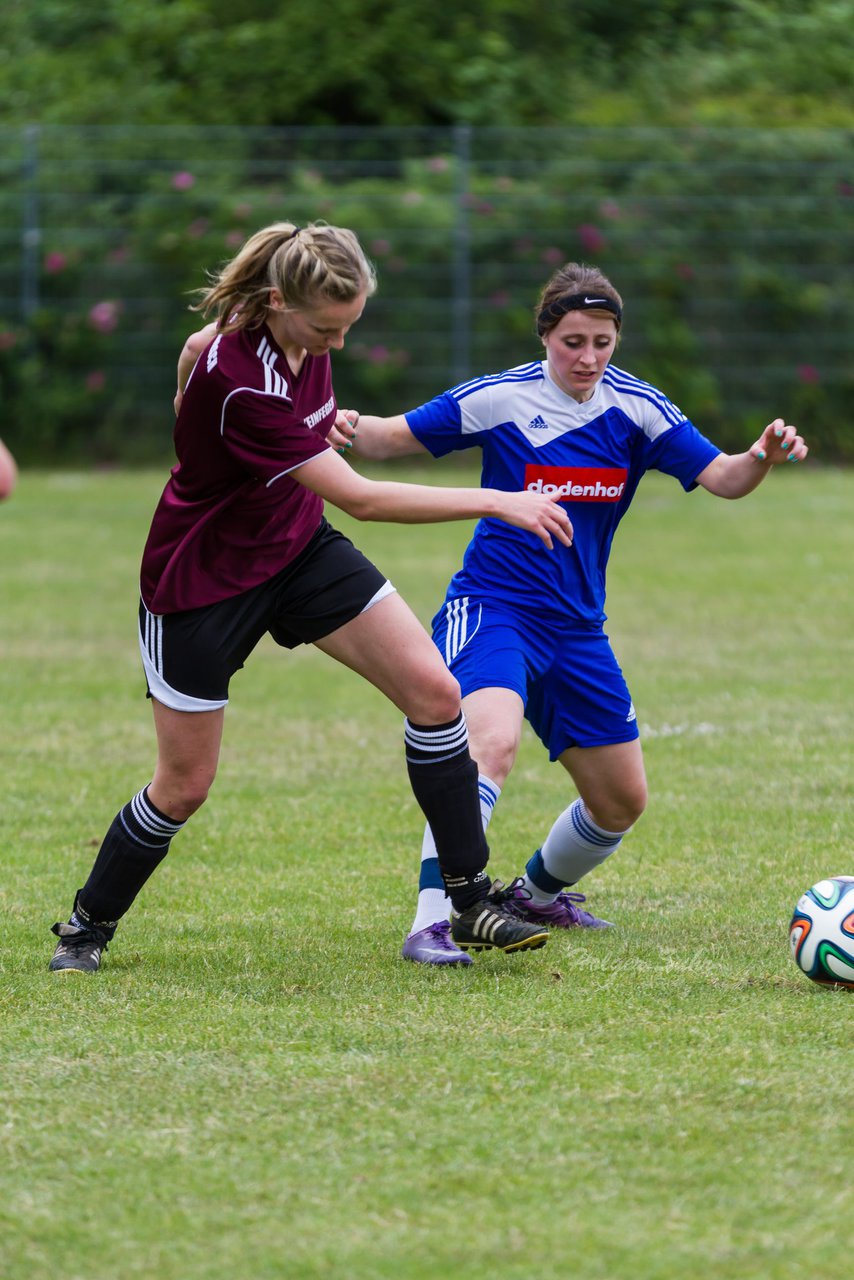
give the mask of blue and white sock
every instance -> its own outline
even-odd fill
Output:
[[[541,848],[532,856],[527,865],[524,881],[534,903],[546,904],[552,902],[562,889],[577,882],[617,850],[626,831],[618,832],[606,831],[594,822],[582,800],[579,798],[557,818]]]
[[[410,932],[414,933],[440,922],[448,920],[451,908],[441,873],[435,844],[430,826],[426,824],[422,846],[418,901],[416,913]],[[478,780],[481,814],[484,832],[488,827],[496,803],[501,793],[501,789],[481,773]]]

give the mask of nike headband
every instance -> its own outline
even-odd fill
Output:
[[[540,338],[553,328],[566,313],[575,310],[607,310],[615,316],[618,330],[621,326],[622,312],[621,308],[613,299],[592,293],[582,293],[565,296],[554,301],[540,311],[537,317],[537,332]]]

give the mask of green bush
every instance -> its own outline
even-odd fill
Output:
[[[617,362],[658,385],[721,446],[740,450],[776,414],[799,423],[820,458],[851,461],[854,439],[847,415],[852,380],[844,342],[854,317],[854,292],[845,268],[851,254],[850,135],[843,131],[575,130],[311,130],[43,129],[32,164],[5,165],[5,205],[29,216],[38,235],[37,253],[9,243],[0,254],[4,316],[0,326],[0,383],[5,409],[4,434],[23,462],[158,460],[169,453],[175,363],[184,337],[200,320],[187,311],[194,289],[258,227],[283,217],[353,226],[378,268],[381,288],[335,362],[338,402],[377,412],[399,412],[467,377],[539,357],[532,312],[540,288],[555,267],[570,259],[597,262],[615,282],[626,302],[626,324]],[[33,301],[23,308],[15,281],[30,265]]]

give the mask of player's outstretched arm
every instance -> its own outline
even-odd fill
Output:
[[[360,415],[356,410],[339,410],[334,427],[328,437],[328,442],[341,453],[352,449],[352,456],[376,461],[416,454],[425,454],[429,451],[418,441],[411,431],[403,414],[385,418],[373,415]]]
[[[773,466],[783,463],[804,461],[808,453],[808,447],[795,427],[778,417],[766,427],[757,441],[744,454],[720,454],[696,477],[697,483],[715,495],[731,499],[739,498],[749,493],[759,485]]]
[[[1,439],[0,441],[0,500],[7,498],[12,494],[17,482],[17,465],[13,456]]]
[[[416,524],[493,517],[534,533],[551,549],[555,539],[567,547],[572,544],[572,526],[565,510],[554,498],[526,491],[508,492],[492,489],[466,488],[445,488],[395,482],[375,481],[361,476],[331,449],[290,471],[290,476],[358,520]]]

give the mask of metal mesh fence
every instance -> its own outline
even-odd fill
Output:
[[[818,420],[828,452],[842,457],[851,447],[844,406],[850,404],[854,179],[850,133],[840,131],[430,129],[34,128],[0,131],[0,363],[10,438],[55,453],[87,446],[101,453],[144,456],[168,434],[175,365],[182,338],[197,322],[186,311],[191,291],[255,229],[279,218],[320,219],[354,228],[378,267],[381,287],[335,362],[338,398],[368,411],[398,412],[475,373],[498,369],[538,355],[532,317],[538,291],[552,271],[568,259],[597,263],[608,274],[626,301],[626,324],[618,362],[659,385],[722,444],[751,422],[779,413]]]

